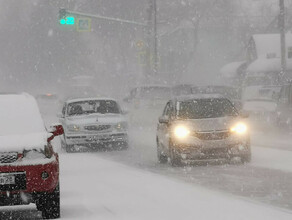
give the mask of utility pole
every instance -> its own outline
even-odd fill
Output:
[[[154,18],[154,22],[153,26],[154,30],[154,60],[153,72],[155,76],[157,75],[158,67],[158,44],[157,27],[157,7],[156,0],[153,0],[153,6]]]
[[[284,0],[279,0],[279,5],[280,9],[279,20],[280,38],[281,44],[281,71],[278,78],[280,83],[282,83],[284,77],[286,73],[286,54],[285,29],[285,13]]]

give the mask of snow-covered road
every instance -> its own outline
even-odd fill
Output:
[[[188,219],[292,219],[292,151],[289,147],[290,136],[275,136],[269,141],[265,140],[269,145],[263,144],[264,133],[252,136],[252,149],[253,157],[251,163],[243,165],[233,164],[181,167],[172,167],[168,164],[162,165],[157,163],[155,140],[155,126],[145,128],[132,128],[130,132],[131,144],[129,149],[125,151],[117,151],[68,154],[60,151],[61,175],[61,200],[62,218],[67,219],[175,219],[179,218]],[[0,207],[0,219],[41,219],[41,214],[35,210],[34,205],[20,207]],[[55,144],[59,146],[59,140],[55,139]],[[278,144],[285,141],[283,145]]]

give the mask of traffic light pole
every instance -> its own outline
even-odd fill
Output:
[[[279,0],[280,13],[279,18],[279,22],[281,47],[281,71],[279,75],[279,82],[282,83],[286,73],[286,54],[285,29],[285,13],[284,0]]]
[[[148,26],[147,24],[133,21],[129,20],[122,19],[109,17],[98,15],[91,14],[85,13],[74,11],[72,11],[66,10],[66,13],[75,15],[79,15],[80,16],[93,18],[100,19],[104,20],[117,22],[121,23],[125,23],[132,24],[140,26]]]

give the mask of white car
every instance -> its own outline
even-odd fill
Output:
[[[59,114],[60,121],[64,128],[65,132],[61,140],[62,147],[68,152],[73,152],[84,148],[91,149],[97,149],[102,147],[124,149],[128,147],[127,122],[125,115],[116,100],[109,98],[82,98],[78,99],[72,99],[65,102],[61,114]]]

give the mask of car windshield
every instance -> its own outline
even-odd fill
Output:
[[[178,107],[177,114],[179,118],[188,119],[196,119],[211,118],[215,118],[229,116],[237,116],[238,114],[235,108],[228,99],[221,99],[217,98],[213,99],[209,98],[211,99],[197,99],[180,102],[179,103]]]
[[[119,114],[120,113],[120,109],[118,105],[115,101],[109,100],[90,100],[86,101],[81,101],[75,102],[68,104],[67,112],[68,116],[77,115],[91,114],[95,113],[106,114],[111,113],[115,114]]]

